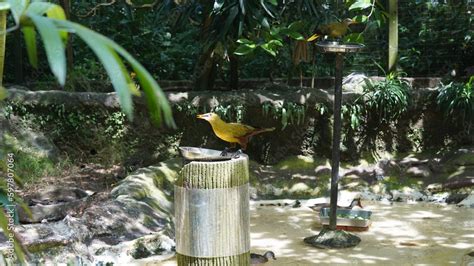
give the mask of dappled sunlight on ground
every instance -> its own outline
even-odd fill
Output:
[[[315,248],[304,243],[302,238],[320,233],[321,227],[317,217],[317,213],[306,207],[296,208],[289,206],[262,206],[256,201],[251,206],[251,240],[252,252],[261,254],[268,250],[272,250],[276,254],[277,260],[265,265],[317,265],[352,264],[396,264],[400,265],[413,264],[445,265],[449,264],[460,265],[467,253],[474,251],[474,209],[459,208],[451,205],[445,206],[423,203],[395,203],[391,205],[384,205],[378,202],[364,202],[365,209],[373,211],[372,218],[372,224],[369,231],[356,233],[363,241],[354,248],[335,250],[325,250]],[[160,265],[175,265],[172,260]]]

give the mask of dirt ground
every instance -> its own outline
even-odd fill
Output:
[[[251,252],[262,253],[270,249],[276,254],[277,260],[264,265],[333,265],[337,264],[408,265],[418,264],[431,265],[474,265],[474,213],[474,209],[460,208],[453,205],[437,205],[423,202],[383,204],[379,202],[363,202],[364,208],[373,211],[372,224],[368,232],[357,232],[363,241],[354,248],[335,250],[328,250],[318,249],[307,245],[303,242],[303,238],[318,233],[321,227],[315,212],[305,206],[299,208],[272,206],[260,206],[259,202],[253,202],[251,206]],[[153,265],[176,265],[174,259]]]

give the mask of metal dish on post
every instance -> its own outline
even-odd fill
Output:
[[[371,216],[372,212],[364,210],[357,210],[337,209],[336,214],[337,212],[337,226],[361,227],[366,227],[370,226],[371,222]],[[329,212],[330,208],[322,208],[319,215],[320,217],[321,224],[325,225],[329,225]]]
[[[345,53],[356,52],[361,49],[365,47],[363,44],[355,43],[343,43],[336,41],[322,41],[317,43],[316,44],[316,45],[321,52],[326,53]]]
[[[181,155],[182,155],[185,160],[190,161],[223,161],[232,159],[234,157],[234,153],[229,153],[229,152],[225,154],[224,155],[222,151],[210,149],[194,147],[179,147]]]

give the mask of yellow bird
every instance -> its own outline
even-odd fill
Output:
[[[199,114],[197,118],[206,120],[210,123],[213,130],[217,137],[225,141],[230,143],[234,147],[238,143],[244,151],[246,149],[250,138],[255,135],[265,132],[273,131],[276,128],[255,128],[244,124],[238,123],[228,123],[222,120],[217,114],[213,113]]]
[[[349,25],[356,23],[356,22],[349,18],[345,18],[342,22],[335,22],[320,26],[317,32],[309,38],[307,40],[308,42],[313,41],[320,37],[321,36],[328,36],[333,39],[337,39],[340,38],[346,34],[349,27]]]

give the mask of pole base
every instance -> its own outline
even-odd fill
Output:
[[[195,266],[193,265],[200,266],[219,266],[236,265],[243,266],[250,265],[250,252],[249,252],[238,255],[223,257],[206,258],[196,257],[192,257],[184,255],[178,253],[176,254],[177,258],[177,264],[180,266]]]
[[[317,248],[329,249],[334,248],[348,248],[357,246],[361,241],[359,237],[351,233],[341,230],[331,230],[324,227],[319,234],[304,239],[304,242],[313,246]]]

